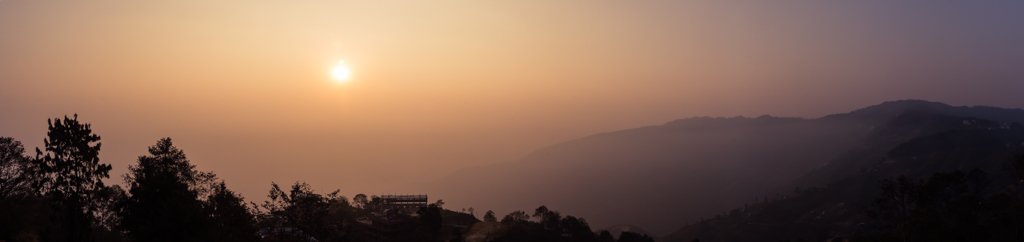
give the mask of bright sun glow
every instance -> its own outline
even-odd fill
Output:
[[[351,70],[347,64],[344,61],[340,61],[332,67],[331,72],[331,76],[336,82],[340,83],[344,83],[349,81],[351,76]]]

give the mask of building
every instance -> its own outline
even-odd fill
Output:
[[[418,209],[422,207],[426,207],[428,204],[428,199],[427,195],[383,195],[379,198],[381,199],[381,204],[384,209],[392,209],[413,210]]]

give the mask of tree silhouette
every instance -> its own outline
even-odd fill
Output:
[[[335,241],[341,239],[345,230],[344,224],[347,218],[349,203],[345,198],[338,195],[339,190],[323,195],[314,192],[309,184],[296,182],[287,194],[274,182],[268,196],[269,200],[262,205],[264,212],[260,217],[260,225],[268,230],[266,234],[270,235],[274,241],[306,241],[312,239],[323,241]]]
[[[871,211],[873,215],[878,217],[889,223],[887,226],[891,226],[896,235],[902,241],[909,241],[911,232],[909,227],[911,223],[911,217],[920,196],[919,191],[920,184],[904,176],[901,176],[895,179],[886,179],[881,182],[882,195],[876,200],[874,209]]]
[[[227,188],[224,182],[220,182],[215,188],[205,203],[205,209],[211,221],[213,240],[230,242],[235,241],[239,242],[254,241],[258,240],[253,212],[245,203],[243,198]]]
[[[31,193],[30,181],[29,176],[25,174],[29,168],[29,158],[25,156],[22,143],[10,137],[0,137],[0,199],[9,199],[27,196]]]
[[[1012,187],[1015,191],[1014,192],[1018,194],[1024,195],[1024,155],[1016,155],[1007,163],[1007,167],[1011,177],[1015,179]]]
[[[542,205],[535,209],[535,210],[532,216],[539,219],[540,220],[542,220],[544,216],[546,216],[550,211],[546,206]]]
[[[529,220],[529,216],[526,212],[522,211],[515,211],[510,213],[503,217],[503,218],[500,223],[509,224],[520,223],[525,222]]]
[[[104,231],[100,231],[109,234],[104,236],[119,236],[119,227],[121,224],[121,210],[122,206],[127,199],[127,192],[123,190],[123,188],[117,185],[107,187],[101,191],[96,202],[98,209],[94,213],[96,225]]]
[[[98,197],[105,188],[103,179],[109,177],[110,165],[101,163],[98,156],[101,146],[99,136],[92,133],[91,125],[80,123],[75,114],[72,118],[66,117],[48,120],[48,129],[47,136],[44,140],[44,150],[36,149],[36,157],[32,160],[34,184],[38,192],[52,199],[55,211],[51,218],[54,222],[47,233],[50,240],[85,241],[92,241],[93,213],[98,210]]]
[[[456,228],[452,230],[452,233],[450,237],[449,242],[464,242],[466,241],[464,237],[463,232],[461,229]]]
[[[601,230],[599,233],[599,234],[596,239],[597,242],[615,242],[615,240],[614,238],[608,230]]]
[[[497,219],[494,212],[490,210],[489,210],[484,214],[483,219],[486,222],[497,222]]]
[[[9,137],[0,137],[0,240],[6,239],[19,240],[39,240],[41,234],[48,223],[50,209],[46,201],[38,197],[38,193],[32,189],[32,183],[29,158],[25,156],[23,147],[20,142]]]
[[[502,220],[501,227],[503,232],[498,235],[494,239],[488,241],[545,241],[568,242],[614,242],[615,240],[608,230],[602,231],[600,235],[594,233],[585,219],[573,216],[568,216],[562,217],[560,213],[549,209],[545,206],[541,206],[534,210],[534,216],[535,220],[530,220],[530,216],[526,212],[520,211],[513,212],[505,216]]]
[[[985,173],[978,170],[967,172],[957,171],[949,173],[937,173],[922,181],[916,181],[903,177],[892,180],[884,180],[882,184],[882,195],[876,202],[869,214],[880,220],[887,229],[882,236],[901,241],[988,241],[989,236],[995,234],[994,229],[1001,226],[1013,226],[1011,221],[998,221],[1002,215],[1013,211],[1012,202],[999,195],[986,197],[986,190],[989,182]]]
[[[163,138],[148,149],[149,155],[140,156],[135,165],[129,167],[129,173],[125,175],[125,182],[129,187],[130,196],[124,204],[122,226],[131,238],[137,241],[199,241],[210,240],[209,233],[206,229],[209,221],[203,212],[203,205],[198,196],[198,192],[194,185],[200,179],[198,173],[182,151],[174,146],[170,138]]]
[[[559,212],[550,210],[545,206],[542,205],[536,209],[533,215],[545,229],[555,231],[560,230],[561,226],[561,222],[562,218]]]
[[[418,229],[422,234],[424,236],[422,241],[440,241],[440,233],[442,226],[442,211],[441,204],[440,200],[438,203],[430,204],[426,207],[423,207],[417,211],[419,218],[419,224]]]
[[[48,128],[47,137],[44,141],[44,150],[36,149],[37,156],[34,162],[38,169],[39,180],[38,185],[43,193],[54,195],[67,199],[86,201],[104,186],[102,179],[109,177],[110,165],[101,163],[98,156],[101,146],[100,137],[92,133],[91,125],[79,123],[77,114],[71,118],[66,117],[48,121]]]
[[[288,195],[276,183],[272,183],[271,188],[267,196],[269,200],[264,201],[263,205],[261,206],[262,210],[258,216],[259,226],[267,230],[261,232],[264,236],[269,235],[273,237],[276,241],[285,241],[286,237],[290,237],[291,233],[286,233],[285,226],[291,223],[288,219],[285,213],[285,210],[288,206],[287,197]]]
[[[654,242],[653,238],[650,237],[646,235],[633,232],[626,231],[621,233],[619,237],[618,242]]]
[[[353,205],[357,208],[362,208],[360,209],[366,208],[366,207],[369,202],[367,195],[361,193],[354,196],[352,201]]]
[[[571,241],[577,241],[581,242],[588,241],[592,241],[596,238],[589,225],[585,219],[574,217],[576,216],[567,216],[560,221],[560,225],[562,232],[563,237],[567,237],[566,240]]]

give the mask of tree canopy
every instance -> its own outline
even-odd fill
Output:
[[[199,196],[201,177],[182,151],[174,146],[170,138],[163,138],[148,149],[148,155],[140,156],[135,165],[130,166],[129,173],[125,175],[125,182],[128,186],[130,195],[123,205],[122,226],[131,238],[140,241],[195,241],[210,240],[210,235],[218,232],[206,230],[209,220],[203,212],[203,203]]]

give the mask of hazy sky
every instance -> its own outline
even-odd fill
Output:
[[[690,116],[776,115],[814,117],[895,99],[926,99],[960,105],[1024,107],[1024,1],[890,1],[719,1],[569,1],[532,0],[506,1],[254,1],[86,1],[0,0],[0,134],[24,141],[30,149],[42,143],[48,118],[77,112],[103,139],[102,160],[114,165],[114,180],[159,137],[170,136],[202,170],[212,170],[250,199],[262,200],[270,182],[308,181],[321,191],[340,188],[344,194],[431,191],[422,185],[462,167],[513,160],[538,147],[602,131],[649,125]],[[351,83],[339,84],[330,81],[329,68],[343,58],[354,71]]]

